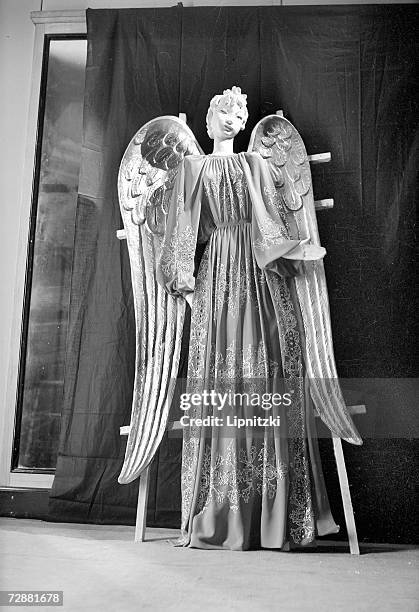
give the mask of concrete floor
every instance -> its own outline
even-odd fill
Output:
[[[147,543],[133,543],[133,527],[46,523],[42,521],[0,518],[1,576],[0,588],[4,590],[64,590],[64,607],[54,609],[72,612],[125,612],[181,610],[185,612],[194,611],[306,611],[419,611],[418,551],[406,547],[375,545],[364,546],[360,557],[349,555],[341,544],[322,546],[316,551],[293,553],[269,551],[234,552],[226,551],[206,551],[173,547],[172,542],[179,532],[165,529],[147,529]]]

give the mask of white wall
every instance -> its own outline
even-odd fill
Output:
[[[15,293],[15,282],[18,250],[22,176],[24,160],[34,36],[34,27],[30,19],[30,11],[40,9],[42,0],[0,0],[0,141],[1,145],[0,178],[0,434],[4,429],[4,421],[5,411],[14,411],[14,403],[6,402],[6,392],[9,373],[9,362]]]

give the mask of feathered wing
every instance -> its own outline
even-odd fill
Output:
[[[338,380],[333,349],[328,295],[323,260],[303,262],[304,274],[294,277],[304,325],[306,349],[306,368],[310,383],[311,396],[319,416],[334,434],[354,444],[363,444],[359,434],[346,407]],[[309,237],[312,244],[320,245],[313,194],[309,161],[303,141],[294,126],[286,119],[277,115],[270,115],[259,122],[253,130],[249,145],[249,151],[256,151],[266,160],[276,188],[278,208],[286,211],[291,238],[300,240]]]
[[[171,193],[179,166],[185,155],[202,153],[192,131],[177,117],[163,116],[152,120],[139,129],[130,142],[121,161],[118,182],[119,203],[128,245],[134,301],[136,328],[136,366],[130,427],[123,466],[117,482],[124,484],[134,481],[149,464],[158,448],[166,427],[178,370],[186,300],[180,300],[168,294],[156,281],[156,269],[160,254]]]

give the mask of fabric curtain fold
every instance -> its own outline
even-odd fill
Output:
[[[138,483],[122,486],[116,482],[122,465],[126,441],[119,433],[120,426],[129,424],[134,376],[135,332],[129,259],[125,242],[117,240],[116,232],[121,226],[117,190],[117,178],[121,157],[134,132],[145,122],[157,115],[178,114],[179,48],[181,18],[179,8],[154,10],[87,10],[88,42],[82,154],[76,224],[70,312],[61,436],[56,472],[49,505],[50,518],[69,521],[125,523],[134,520]],[[155,481],[162,468],[166,485],[173,493],[174,506],[169,496],[162,505],[163,521],[175,522],[180,510],[176,509],[177,490],[172,464],[180,455],[180,441],[170,441],[177,449],[155,463],[151,502],[156,498]]]
[[[308,153],[332,151],[332,163],[312,168],[315,198],[334,197],[335,208],[318,215],[321,240],[328,253],[325,263],[330,299],[335,353],[339,374],[346,377],[414,376],[412,327],[415,314],[408,289],[414,282],[413,253],[413,213],[417,159],[417,115],[415,74],[417,11],[410,6],[340,7],[228,7],[107,10],[87,10],[88,41],[82,158],[79,187],[62,425],[56,473],[50,499],[50,519],[62,521],[132,523],[135,519],[137,483],[122,486],[116,483],[123,461],[126,438],[119,436],[119,426],[129,424],[134,374],[135,342],[130,270],[126,245],[114,236],[121,225],[117,195],[117,175],[121,157],[134,132],[147,121],[159,115],[187,113],[188,123],[206,153],[212,149],[204,127],[209,98],[236,84],[249,96],[249,122],[236,142],[237,151],[246,149],[252,127],[262,116],[282,109],[303,137]],[[153,466],[149,522],[179,525],[181,439],[165,439]],[[362,466],[380,449],[378,440],[362,448],[349,449],[348,456],[354,467],[353,491],[365,489]],[[397,400],[389,395],[381,406],[383,425],[390,430],[398,419]],[[369,474],[371,495],[386,476],[382,466]],[[186,372],[187,346],[185,336],[181,368]],[[402,503],[388,498],[385,512]],[[395,461],[389,450],[388,466]]]

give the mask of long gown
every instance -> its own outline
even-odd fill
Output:
[[[222,548],[237,550],[262,547],[288,549],[311,544],[316,536],[339,531],[331,515],[323,477],[315,432],[314,415],[304,368],[304,333],[293,277],[301,272],[301,262],[286,257],[299,248],[299,241],[289,239],[286,214],[282,210],[265,163],[256,152],[225,155],[188,156],[180,166],[172,194],[157,278],[173,296],[183,296],[193,292],[187,385],[187,394],[201,394],[185,413],[182,464],[182,544],[200,548]],[[207,242],[197,275],[194,279],[194,259],[197,242]],[[222,400],[217,396],[205,396],[205,391],[220,393]],[[245,419],[243,426],[237,427],[237,419]]]

